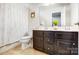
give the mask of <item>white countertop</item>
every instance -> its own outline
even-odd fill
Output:
[[[59,27],[55,30],[53,27],[43,28],[45,27],[41,27],[39,28],[35,28],[34,30],[47,31],[61,31],[74,32],[79,32],[79,29],[77,28],[65,28]]]

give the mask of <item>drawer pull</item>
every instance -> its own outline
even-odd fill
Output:
[[[48,38],[48,43],[50,41]]]
[[[49,50],[51,48],[46,48]]]
[[[75,43],[72,44],[75,45]]]

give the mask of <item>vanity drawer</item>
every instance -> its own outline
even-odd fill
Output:
[[[55,34],[55,38],[58,39],[66,40],[70,40],[73,39],[74,41],[74,32],[56,32]]]
[[[73,41],[61,40],[57,40],[56,42],[56,46],[60,47],[69,48],[67,47],[72,48],[78,48],[78,42]]]
[[[53,44],[54,43],[54,39],[50,38],[44,38],[44,42],[48,43],[49,44]]]
[[[44,33],[44,37],[54,38],[54,33],[51,31],[45,31]]]
[[[46,43],[44,43],[44,51],[49,54],[54,54],[54,46]]]
[[[49,43],[44,43],[44,49],[48,51],[51,51],[51,53],[54,49],[53,45],[47,44]]]

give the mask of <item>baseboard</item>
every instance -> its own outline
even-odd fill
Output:
[[[16,47],[17,46],[21,44],[17,41],[17,42],[10,44],[6,45],[2,47],[0,47],[0,54],[5,52]]]

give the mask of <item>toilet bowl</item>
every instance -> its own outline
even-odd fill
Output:
[[[20,41],[22,50],[23,50],[30,47],[30,42],[32,37],[30,36],[25,36],[23,37],[22,37]]]

